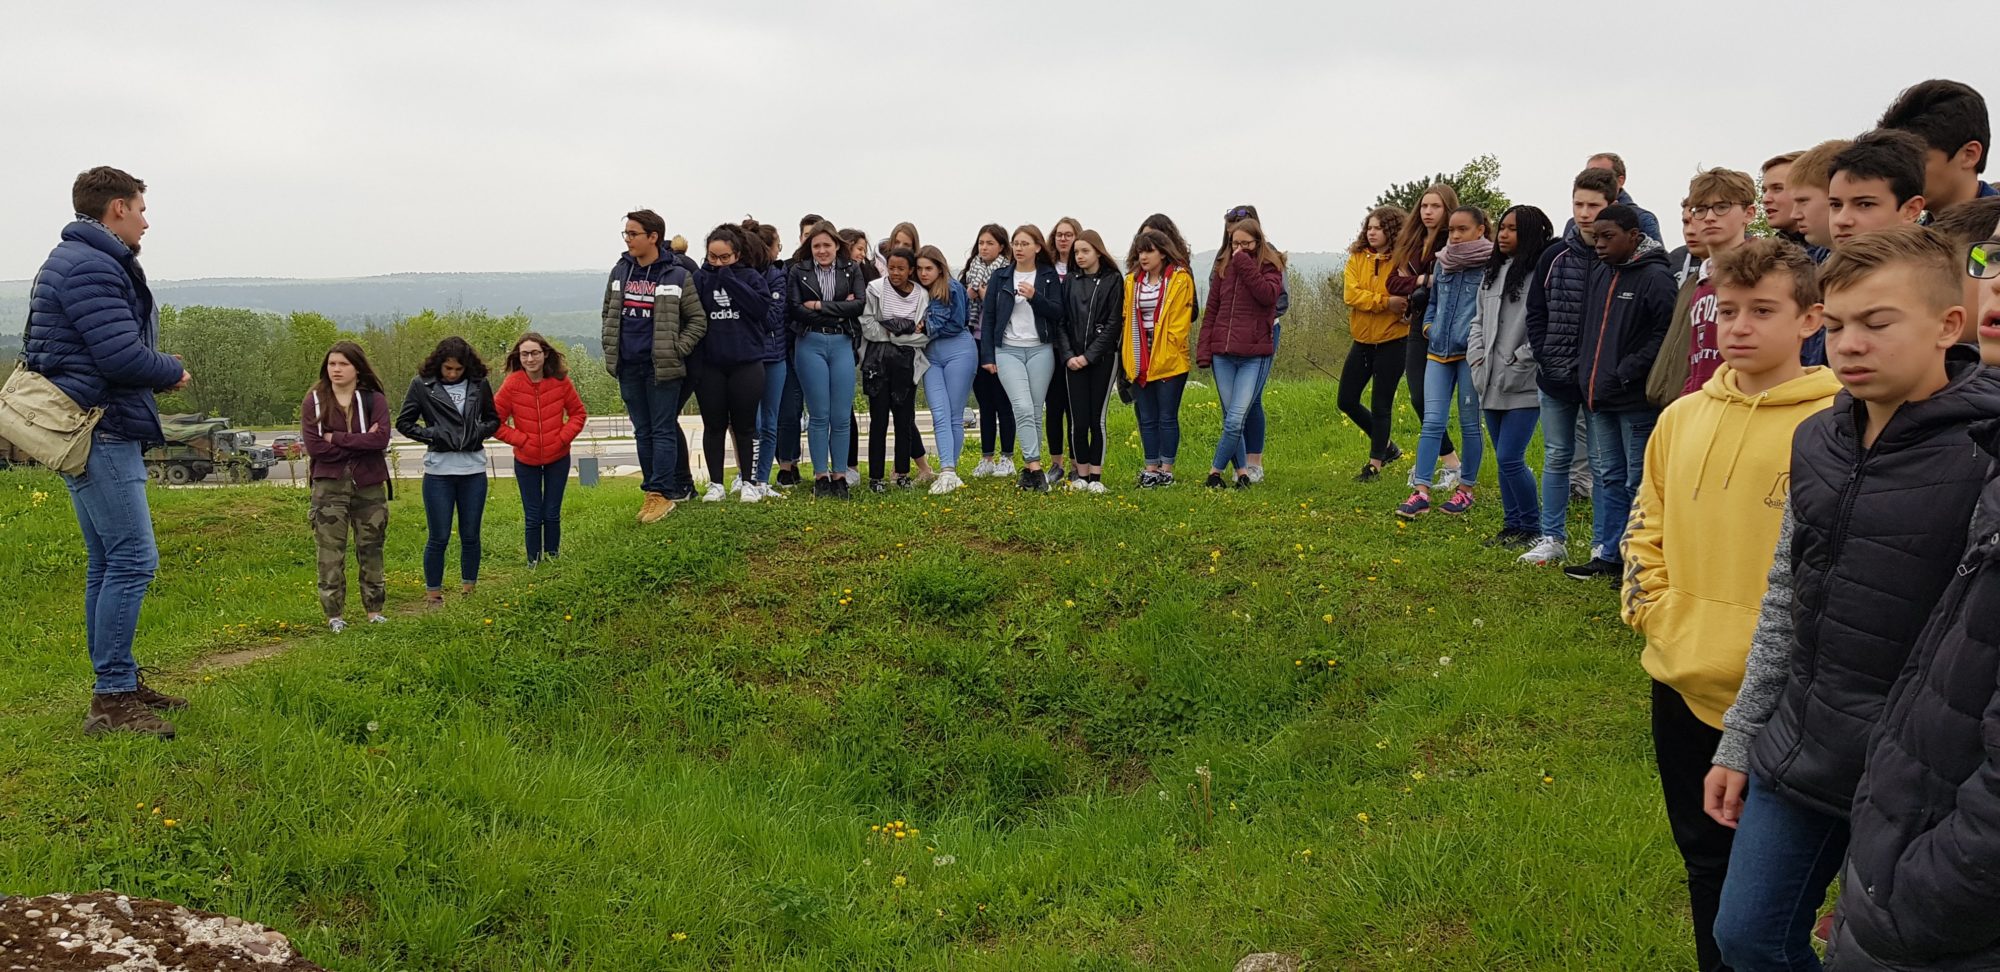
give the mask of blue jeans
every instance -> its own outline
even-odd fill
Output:
[[[1823,967],[1811,945],[1811,933],[1820,906],[1845,857],[1850,835],[1848,822],[1797,805],[1772,792],[1754,772],[1750,775],[1713,932],[1725,962],[1738,972],[1817,972]]]
[[[1592,492],[1593,521],[1592,532],[1593,555],[1613,562],[1622,562],[1621,546],[1633,502],[1642,477],[1644,455],[1647,442],[1658,419],[1659,410],[1644,408],[1628,411],[1586,411],[1589,420],[1591,463],[1595,483]]]
[[[1263,393],[1268,381],[1278,344],[1282,322],[1274,322],[1272,329],[1273,354],[1262,358],[1261,371],[1257,380],[1257,392],[1244,422],[1243,446],[1236,458],[1238,468],[1242,468],[1247,460],[1244,454],[1263,454],[1266,434],[1266,416],[1263,401]]]
[[[545,555],[553,558],[559,554],[561,531],[560,514],[571,465],[571,457],[565,456],[549,464],[537,466],[515,461],[514,470],[523,505],[526,556],[530,565],[537,562]]]
[[[971,394],[974,373],[978,370],[978,348],[968,331],[956,336],[932,342],[926,349],[929,365],[924,377],[925,392],[931,412],[933,429],[942,469],[956,469],[966,437],[960,415]]]
[[[856,375],[856,361],[852,342],[844,335],[808,331],[798,337],[794,363],[809,419],[807,436],[812,465],[816,478],[844,472],[852,438],[853,399]]]
[[[1536,428],[1540,413],[1535,407],[1503,410],[1487,409],[1485,415],[1499,473],[1499,487],[1506,528],[1533,533],[1541,529],[1541,512],[1536,491],[1536,477],[1526,463],[1525,454]]]
[[[1222,427],[1211,468],[1220,471],[1234,461],[1239,473],[1244,468],[1244,426],[1268,370],[1270,357],[1218,354],[1213,356],[1211,363],[1218,391],[1222,413]]]
[[[995,349],[995,365],[1002,389],[1010,402],[1015,420],[1022,459],[1026,463],[1039,463],[1042,457],[1044,407],[1056,367],[1052,345],[1042,344],[1020,347],[1003,344]]]
[[[1426,360],[1423,420],[1415,467],[1416,482],[1426,488],[1433,484],[1442,444],[1447,438],[1446,427],[1454,397],[1457,401],[1460,427],[1461,482],[1468,487],[1476,484],[1483,451],[1483,436],[1480,427],[1481,410],[1469,360],[1462,358],[1450,363]]]
[[[427,590],[436,591],[442,588],[445,551],[452,532],[454,512],[457,516],[460,544],[460,572],[462,584],[477,582],[481,551],[480,530],[489,485],[488,477],[482,473],[462,475],[424,475],[422,487],[428,534],[423,553],[423,571]]]
[[[1580,404],[1565,401],[1540,392],[1540,423],[1543,435],[1544,453],[1542,480],[1541,535],[1568,542],[1567,514],[1571,485],[1571,470],[1575,455],[1578,417],[1581,412]]]
[[[678,436],[679,380],[662,382],[653,380],[650,370],[632,373],[622,369],[618,377],[621,397],[632,425],[642,476],[642,491],[664,496],[670,492],[678,457]]]
[[[94,691],[101,694],[135,691],[138,677],[133,648],[141,605],[158,565],[158,554],[146,496],[147,476],[141,445],[131,441],[97,438],[92,444],[84,472],[76,477],[64,476],[88,555],[85,590],[86,644],[96,678]]]
[[[801,457],[801,439],[803,432],[803,393],[792,359],[789,355],[784,364],[784,389],[778,408],[776,462],[786,464],[796,464]]]
[[[1145,464],[1149,467],[1171,467],[1176,460],[1180,439],[1179,411],[1188,376],[1184,373],[1134,386],[1134,407],[1142,443]]]
[[[789,360],[765,361],[765,388],[759,404],[753,482],[764,484],[769,482],[771,470],[775,460],[780,424],[779,416],[787,390],[791,386]],[[797,436],[795,431],[793,437],[795,444]]]

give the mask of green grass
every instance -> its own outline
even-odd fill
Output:
[[[163,566],[141,620],[140,660],[185,674],[164,684],[194,697],[176,741],[83,738],[77,729],[89,686],[79,602],[84,559],[60,482],[39,473],[0,474],[0,637],[14,648],[0,675],[0,891],[31,894],[110,887],[252,918],[290,933],[310,957],[335,969],[1223,969],[1249,950],[1291,950],[1323,969],[1659,968],[1686,963],[1685,898],[1650,764],[1644,676],[1609,589],[1520,568],[1477,542],[1499,527],[1492,473],[1472,515],[1395,526],[1402,468],[1376,486],[1349,482],[1365,448],[1323,384],[1274,384],[1269,484],[1243,494],[1196,486],[1218,422],[1212,392],[1189,393],[1182,486],[1146,494],[1128,488],[1136,442],[1129,411],[1113,408],[1113,494],[1028,496],[992,480],[945,499],[910,493],[829,503],[686,504],[657,527],[637,529],[632,481],[569,492],[563,561],[531,573],[519,565],[519,503],[504,480],[491,493],[482,591],[433,615],[398,613],[418,597],[422,517],[414,487],[394,502],[389,548],[393,623],[330,637],[319,628],[304,493],[275,487],[154,492]],[[240,669],[193,675],[204,655],[277,641],[283,653]],[[913,830],[901,841],[870,832],[896,819]]]

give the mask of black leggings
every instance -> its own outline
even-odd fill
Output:
[[[1071,402],[1067,382],[1052,380],[1045,395],[1046,412],[1043,424],[1047,431],[1050,457],[1060,458],[1064,453],[1064,436],[1071,414]],[[1067,372],[1066,363],[1059,359],[1056,363],[1056,371]]]
[[[916,421],[916,406],[914,390],[906,390],[899,398],[889,395],[869,396],[868,403],[871,418],[869,432],[869,479],[878,480],[883,479],[887,437],[893,420],[895,432],[895,471],[898,476],[907,476],[920,435]]]
[[[752,481],[755,457],[754,440],[757,427],[757,413],[764,393],[765,369],[763,362],[750,362],[731,366],[709,365],[691,371],[704,428],[703,442],[711,484],[724,483],[724,458],[725,436],[732,434],[740,480]]]
[[[1405,366],[1410,401],[1421,426],[1424,416],[1425,399],[1424,394],[1424,377],[1428,362],[1427,341],[1423,338],[1420,326],[1413,326],[1410,336],[1406,339]],[[1439,456],[1453,455],[1456,451],[1450,432],[1446,429],[1441,442]]]
[[[1398,338],[1375,344],[1356,342],[1351,344],[1339,378],[1338,389],[1338,406],[1370,438],[1370,458],[1386,462],[1389,454],[1395,394],[1405,366],[1404,347],[1408,338]],[[1370,408],[1362,405],[1363,389],[1372,381],[1373,385]]]
[[[1009,399],[1000,385],[997,375],[980,368],[976,370],[972,388],[978,409],[981,429],[981,451],[984,456],[1010,457],[1015,450],[1016,426]]]
[[[1068,370],[1066,363],[1062,364],[1072,419],[1071,436],[1075,462],[1093,466],[1102,464],[1105,452],[1105,413],[1110,392],[1112,369],[1120,363],[1114,359],[1106,359],[1078,370]]]

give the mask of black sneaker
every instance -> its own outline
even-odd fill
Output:
[[[1143,471],[1139,476],[1137,480],[1137,488],[1144,489],[1150,489],[1159,486],[1159,474],[1153,471]]]
[[[1381,468],[1376,466],[1372,462],[1364,464],[1363,468],[1354,478],[1354,482],[1365,483],[1371,483],[1381,479]]]
[[[869,479],[868,489],[872,492],[878,494],[887,494],[888,488],[882,479]]]
[[[899,489],[907,490],[913,488],[914,482],[910,476],[906,475],[897,475],[894,479],[894,486]]]
[[[1064,477],[1064,466],[1061,460],[1057,459],[1048,467],[1044,471],[1047,481],[1061,481]]]
[[[831,495],[835,498],[845,500],[851,498],[850,484],[844,476],[836,476],[830,478],[831,488]]]
[[[1156,487],[1168,487],[1175,484],[1176,480],[1172,472],[1163,470],[1157,474]]]
[[[1051,491],[1051,481],[1047,470],[1038,470],[1033,472],[1033,491],[1041,493],[1047,493]]]
[[[1482,545],[1488,548],[1526,548],[1532,545],[1538,537],[1538,532],[1513,528],[1504,528],[1492,537],[1484,541]]]
[[[1030,491],[1036,489],[1036,479],[1040,475],[1040,471],[1023,467],[1020,472],[1017,483],[1019,490]]]
[[[831,494],[830,481],[825,478],[817,477],[812,480],[812,496],[816,499],[829,497]]]
[[[1622,573],[1622,563],[1596,558],[1585,563],[1564,567],[1563,574],[1573,580],[1585,581],[1599,578],[1616,580]]]
[[[801,478],[796,468],[788,469],[781,468],[777,473],[776,486],[783,488],[793,487],[800,484]]]
[[[1207,488],[1218,489],[1223,489],[1226,485],[1221,473],[1211,472],[1207,477],[1204,484]]]
[[[1236,478],[1234,488],[1241,490],[1246,490],[1252,485],[1252,481],[1250,477],[1247,473],[1239,473]]]
[[[1405,455],[1396,443],[1391,442],[1388,446],[1387,454],[1384,460],[1384,465],[1396,462]]]

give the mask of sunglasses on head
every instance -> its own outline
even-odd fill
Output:
[[[1968,276],[1978,279],[1989,279],[2000,278],[2000,238],[1972,243],[1968,248],[1965,268]]]
[[[1228,210],[1225,214],[1225,218],[1232,220],[1239,220],[1251,217],[1251,211],[1245,207],[1239,207]]]

